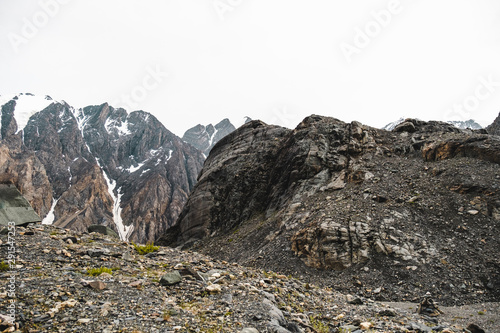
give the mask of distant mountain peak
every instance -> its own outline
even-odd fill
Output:
[[[185,132],[182,138],[183,141],[188,143],[201,151],[207,156],[218,141],[235,130],[236,129],[229,119],[225,118],[215,125],[215,126],[211,124],[205,125],[198,124]]]
[[[472,119],[471,119],[463,121],[459,120],[453,120],[445,121],[448,123],[454,126],[459,129],[482,129],[482,126]],[[402,117],[401,118],[382,127],[382,129],[389,131],[391,131],[395,128],[400,124],[404,122],[408,118]]]
[[[470,119],[468,120],[463,121],[459,120],[452,120],[446,122],[450,124],[451,124],[460,129],[482,129],[482,126],[472,119]]]

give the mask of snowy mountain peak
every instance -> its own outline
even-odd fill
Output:
[[[482,129],[482,126],[475,121],[471,119],[464,121],[447,121],[447,123],[451,124],[460,129]]]
[[[0,106],[4,106],[6,104],[11,101],[15,101],[14,117],[16,121],[17,125],[17,129],[16,133],[22,131],[26,126],[28,122],[30,117],[36,113],[44,109],[51,104],[57,102],[53,100],[50,96],[46,95],[47,96],[36,95],[29,93],[19,93],[21,94],[9,95],[0,95]],[[1,123],[0,126],[1,129]]]

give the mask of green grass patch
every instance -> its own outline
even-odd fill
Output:
[[[325,323],[321,321],[315,317],[314,316],[310,316],[309,318],[312,326],[314,328],[316,332],[321,333],[329,333],[330,331],[328,324]]]
[[[99,268],[94,268],[90,269],[87,271],[87,275],[92,276],[98,276],[104,273],[112,274],[112,269],[105,267],[101,267]]]
[[[1,261],[0,266],[0,271],[5,271],[9,270],[10,267],[9,267],[8,263],[6,263],[3,261]]]
[[[155,243],[151,242],[144,245],[138,245],[134,243],[132,243],[135,249],[138,254],[143,255],[154,252],[159,250],[159,246],[154,246],[154,244]]]

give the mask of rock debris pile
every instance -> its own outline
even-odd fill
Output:
[[[193,252],[161,247],[145,255],[139,255],[134,245],[110,236],[96,233],[81,233],[46,225],[33,225],[26,228],[18,227],[15,236],[15,263],[11,270],[2,270],[0,284],[0,313],[5,314],[13,299],[16,308],[14,326],[9,324],[9,317],[1,316],[0,330],[10,332],[140,332],[350,332],[464,332],[464,325],[419,315],[413,310],[398,309],[359,295],[343,295],[326,288],[321,288],[292,277],[277,273],[242,267],[238,264],[218,260]],[[0,237],[2,258],[6,258],[9,245],[8,237],[4,232]],[[8,280],[15,277],[15,295],[8,295]]]

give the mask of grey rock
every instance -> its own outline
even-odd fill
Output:
[[[244,328],[239,332],[242,333],[259,333],[259,331],[257,329],[253,328]]]
[[[485,333],[485,331],[477,325],[472,323],[467,326],[467,330],[468,330],[472,333]]]
[[[405,121],[395,127],[393,131],[398,132],[408,132],[412,133],[416,131],[415,125],[411,122],[407,121]]]
[[[103,225],[99,225],[93,224],[94,225],[90,225],[87,229],[88,232],[96,232],[105,235],[111,236],[117,238],[119,238],[119,236],[115,231],[108,227]]]
[[[91,257],[97,257],[106,256],[110,254],[110,250],[105,248],[93,248],[95,249],[91,249],[87,250],[87,255],[89,255]]]
[[[417,332],[431,332],[432,330],[433,329],[423,324],[416,323],[414,322],[410,322],[407,327],[407,328],[411,330],[415,330]]]
[[[179,272],[180,271],[174,271],[165,274],[162,276],[159,283],[162,285],[167,286],[173,285],[181,282],[182,281],[182,277]]]

